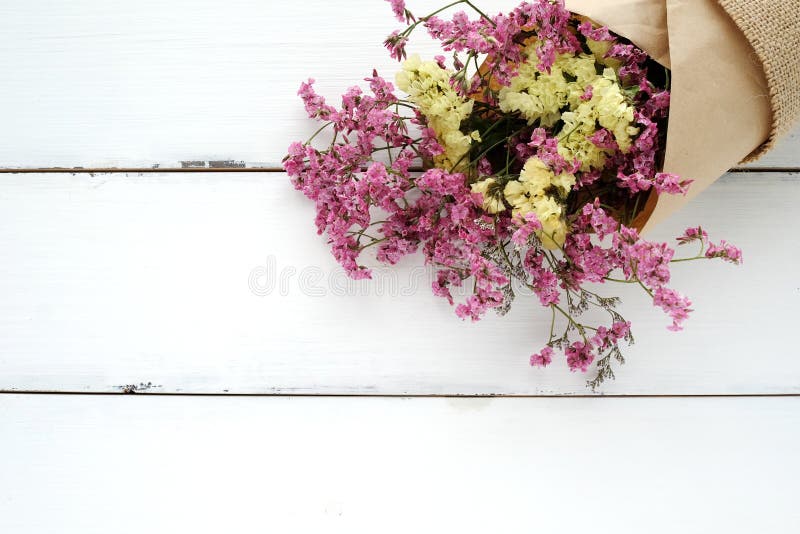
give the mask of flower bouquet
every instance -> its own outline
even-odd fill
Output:
[[[614,362],[624,363],[620,345],[632,342],[631,324],[617,310],[619,299],[603,290],[606,285],[633,284],[669,316],[668,329],[679,330],[691,311],[691,301],[669,286],[671,263],[710,259],[741,263],[741,250],[724,241],[712,242],[701,226],[690,227],[677,239],[676,246],[644,239],[641,233],[736,163],[765,149],[797,111],[775,118],[775,102],[762,97],[743,107],[737,119],[715,120],[700,134],[695,120],[721,113],[718,104],[709,107],[707,95],[675,102],[672,89],[709,79],[699,71],[710,68],[687,58],[685,48],[673,46],[677,34],[693,28],[665,25],[671,2],[574,2],[538,0],[523,3],[508,14],[489,15],[469,0],[459,0],[424,16],[417,16],[400,0],[390,0],[391,8],[405,28],[392,33],[384,43],[392,57],[403,62],[393,84],[373,72],[367,79],[369,92],[350,87],[337,109],[314,91],[312,79],[298,90],[308,115],[332,131],[332,141],[321,149],[310,141],[292,143],[283,164],[295,187],[316,203],[318,233],[327,234],[334,256],[353,279],[370,278],[370,270],[358,261],[363,250],[374,249],[377,260],[390,265],[419,250],[434,272],[433,293],[450,301],[459,317],[478,321],[489,309],[504,315],[522,287],[550,311],[551,326],[529,363],[546,367],[558,348],[572,371],[596,370],[587,383],[593,389],[614,376]],[[722,66],[736,70],[731,87],[718,88],[720,102],[752,93],[766,94],[769,76],[749,58]],[[748,41],[729,37],[736,27],[731,19],[708,19],[710,41],[719,55],[739,54]],[[422,27],[441,44],[444,54],[425,60],[407,51],[410,36]],[[714,132],[736,132],[737,120],[748,121],[746,130],[717,153],[709,150]],[[703,0],[694,7],[677,6],[669,21],[693,20],[691,10],[712,2]],[[584,311],[598,308],[607,319],[599,324],[584,320]],[[468,296],[456,302],[454,288],[467,289]],[[460,6],[468,10],[445,16],[447,11]]]

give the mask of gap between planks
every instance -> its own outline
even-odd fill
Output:
[[[475,398],[548,399],[567,398],[574,399],[591,398],[595,399],[648,398],[788,398],[800,397],[800,393],[743,393],[673,394],[514,394],[389,394],[325,393],[321,394],[313,393],[263,393],[207,392],[156,392],[144,390],[126,390],[121,388],[120,391],[102,391],[38,390],[0,390],[0,395],[19,395],[108,396],[131,395],[167,397],[308,397],[331,398],[390,398],[413,399],[438,398]]]
[[[71,168],[49,167],[47,168],[0,168],[0,174],[112,174],[116,173],[123,174],[131,173],[142,174],[149,173],[153,174],[160,173],[285,173],[284,169],[280,167],[156,167],[107,167],[87,168],[81,167]],[[795,173],[800,172],[800,167],[757,167],[753,168],[732,168],[727,173]],[[410,171],[421,171],[421,168],[411,168]]]

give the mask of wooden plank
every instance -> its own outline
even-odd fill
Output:
[[[0,468],[4,481],[0,506],[0,529],[5,532],[136,533],[146,529],[167,532],[394,532],[624,533],[794,533],[800,529],[800,514],[793,495],[800,472],[800,398],[586,399],[253,398],[30,396],[0,396]]]
[[[182,167],[278,166],[289,141],[307,138],[316,127],[306,117],[295,93],[300,83],[311,76],[317,78],[319,92],[334,100],[349,86],[359,82],[375,68],[390,78],[397,67],[380,44],[387,34],[398,26],[385,2],[373,0],[352,0],[345,10],[341,4],[324,0],[310,0],[279,5],[259,0],[231,0],[222,7],[217,0],[130,1],[126,0],[82,0],[75,2],[53,2],[49,0],[7,0],[0,9],[0,70],[6,74],[0,88],[0,111],[5,127],[0,130],[0,167]],[[797,132],[783,146],[757,164],[763,167],[799,167],[800,142]],[[411,50],[431,57],[437,50],[422,32]],[[416,0],[408,3],[420,14],[442,5],[441,0]],[[488,0],[482,3],[490,10],[509,9],[517,0]]]
[[[544,344],[550,316],[533,298],[519,298],[510,314],[473,324],[461,322],[446,303],[430,294],[428,272],[417,255],[396,268],[377,271],[374,282],[348,282],[313,227],[313,206],[291,187],[281,172],[189,175],[5,175],[0,183],[0,390],[120,391],[129,385],[150,384],[153,392],[411,394],[585,394],[585,375],[569,373],[561,359],[545,371],[529,368],[527,358]],[[800,245],[794,237],[800,229],[794,210],[800,198],[797,174],[748,173],[725,177],[653,234],[653,238],[670,239],[689,225],[701,223],[715,238],[725,238],[745,248],[745,265],[739,268],[726,264],[675,265],[674,286],[692,297],[696,310],[684,333],[667,332],[668,319],[633,288],[602,288],[625,299],[624,314],[633,321],[638,343],[627,351],[629,362],[603,392],[618,394],[697,394],[800,393],[800,367],[793,336],[800,303],[795,267],[800,261]]]

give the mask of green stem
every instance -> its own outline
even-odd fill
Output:
[[[313,139],[326,128],[334,123],[332,122],[328,122],[319,128],[304,144],[305,145],[306,145],[310,144]]]
[[[459,4],[467,2],[467,0],[457,0],[440,8],[426,16],[420,18],[403,31],[401,35],[408,36],[419,24],[423,23],[432,17],[450,8]]]
[[[568,319],[568,321],[574,325],[583,338],[585,343],[588,343],[588,339],[585,333],[585,328],[596,330],[590,327],[581,324],[576,322],[569,313],[565,311],[559,306],[554,303],[550,305],[557,310]]]
[[[464,0],[466,4],[470,6],[473,9],[483,18],[492,24],[492,26],[496,26],[492,19],[488,17],[485,13],[478,8],[471,2],[468,0]]]
[[[507,138],[502,139],[488,148],[479,153],[474,159],[470,160],[470,164],[475,163],[478,161],[491,150],[504,143],[507,143],[510,138],[527,129],[527,127],[518,130],[514,132]],[[451,174],[458,166],[464,157],[463,155],[456,164],[450,169]]]
[[[482,139],[490,133],[502,123],[505,122],[505,118],[504,118],[494,123],[484,132],[480,133]],[[461,164],[465,157],[467,157],[468,153],[464,153],[450,170],[451,173]],[[485,152],[473,160],[470,160],[470,164],[477,162],[483,155]],[[494,145],[487,150],[491,150],[493,148],[498,145]],[[501,141],[500,144],[505,141]]]
[[[609,277],[605,277],[604,280],[612,282],[628,284],[636,283],[636,281],[634,280],[627,280],[617,279]]]
[[[641,196],[641,193],[637,195],[634,205],[632,213],[628,222],[630,225],[635,218],[637,214],[640,201],[642,194]]]
[[[670,263],[674,263],[699,260],[709,259],[704,256],[699,256],[695,257],[689,258],[674,259],[670,261]]]
[[[654,293],[641,282],[642,281],[637,278],[637,281],[640,286],[651,296],[649,297],[654,297]]]
[[[361,252],[367,248],[376,244],[384,241],[388,239],[388,237],[384,237],[379,239],[375,239],[371,242],[361,247],[360,248]]]

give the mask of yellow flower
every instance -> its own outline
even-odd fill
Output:
[[[550,73],[540,72],[536,66],[538,62],[534,52],[538,42],[528,44],[523,53],[524,61],[508,86],[501,89],[499,95],[499,108],[506,113],[517,112],[531,124],[536,122],[545,127],[551,126],[561,119],[564,123],[558,142],[558,153],[569,161],[580,160],[582,172],[603,168],[610,150],[597,147],[589,139],[600,128],[608,129],[613,135],[621,151],[626,153],[632,145],[632,137],[640,132],[634,125],[634,108],[627,103],[614,68],[619,68],[619,61],[604,59],[611,42],[587,40],[592,54],[558,54]],[[598,65],[606,66],[601,74],[596,73]],[[591,86],[591,98],[584,99],[588,94]]]
[[[567,233],[567,225],[565,220],[560,216],[551,216],[539,221],[542,223],[542,231],[536,232],[541,241],[544,248],[551,250],[561,248],[565,241]]]
[[[532,200],[533,195],[528,185],[516,180],[512,180],[505,185],[504,192],[505,198],[513,208],[513,213],[527,213],[534,210]]]
[[[626,103],[620,84],[613,69],[607,68],[597,83],[597,88],[590,103],[595,107],[595,114],[600,126],[609,130],[613,133],[618,144],[623,152],[627,152],[631,145],[631,136],[639,132],[637,128],[630,126],[634,119],[634,108]]]
[[[576,110],[563,113],[562,118],[564,122],[563,133],[558,136],[558,153],[566,160],[571,162],[577,159],[580,163],[580,170],[584,172],[604,167],[607,155],[607,151],[598,147],[590,141],[589,137],[596,132],[596,125],[597,119],[590,104],[586,103],[580,105]]]
[[[555,65],[564,72],[577,79],[572,84],[584,89],[588,85],[597,77],[596,62],[594,57],[586,54],[581,54],[574,56],[567,54],[557,55]]]
[[[563,245],[567,231],[567,225],[564,219],[564,208],[562,202],[549,192],[556,192],[565,199],[575,182],[574,175],[566,173],[556,176],[545,163],[538,158],[534,157],[528,160],[523,167],[519,180],[511,180],[504,186],[503,194],[506,200],[512,207],[513,216],[518,217],[534,212],[544,228],[536,233],[541,240],[544,247],[550,249],[556,249]]]
[[[613,43],[610,41],[597,41],[587,38],[586,43],[590,50],[594,55],[597,62],[601,64],[612,68],[616,71],[621,67],[621,63],[619,60],[611,58],[605,58],[606,55]]]
[[[562,173],[562,174],[554,176],[551,181],[552,186],[556,187],[559,191],[561,193],[562,197],[566,197],[572,189],[576,182],[576,179],[574,175],[569,173]]]
[[[553,174],[547,165],[538,158],[532,157],[527,160],[522,169],[520,175],[520,180],[527,185],[533,194],[538,195],[544,194],[544,192],[551,184]]]
[[[534,203],[536,213],[540,220],[546,220],[555,217],[559,219],[563,211],[561,203],[560,203],[551,196],[544,196],[535,200],[535,205]]]
[[[412,55],[402,65],[402,69],[396,75],[395,80],[398,87],[409,95],[409,99],[416,104],[420,112],[426,117],[428,124],[436,133],[437,139],[444,149],[444,153],[435,158],[434,163],[437,167],[448,169],[464,166],[468,163],[467,156],[473,140],[480,140],[478,132],[464,133],[460,130],[461,123],[472,113],[473,101],[459,96],[452,87],[450,83],[451,72],[442,68],[434,61],[421,61],[419,55]]]
[[[609,151],[598,147],[588,139],[597,131],[597,125],[610,131],[613,135],[622,152],[627,152],[632,144],[632,136],[637,134],[639,130],[633,125],[634,117],[634,108],[626,101],[615,72],[607,67],[601,75],[596,77],[592,84],[592,97],[587,101],[581,101],[569,111],[565,111],[561,116],[564,126],[558,140],[558,153],[569,161],[576,159],[581,162],[581,171],[585,172],[595,169],[602,169]]]
[[[504,113],[518,112],[531,124],[538,120],[542,126],[550,126],[557,122],[559,115],[559,110],[566,105],[570,89],[560,67],[555,64],[549,74],[538,71],[536,67],[535,53],[534,48],[529,46],[524,53],[530,57],[520,65],[517,75],[512,78],[508,87],[503,87],[499,93],[499,107]]]
[[[472,184],[471,188],[473,192],[480,193],[483,195],[483,209],[488,213],[495,214],[505,210],[506,208],[503,201],[502,191],[497,186],[497,181],[493,178],[487,178],[479,182]]]

